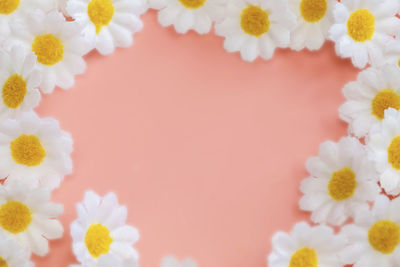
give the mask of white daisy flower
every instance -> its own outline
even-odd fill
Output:
[[[78,219],[71,224],[71,233],[73,240],[73,250],[79,262],[84,266],[92,267],[97,266],[105,266],[128,267],[136,265],[138,258],[138,253],[133,249],[132,245],[139,239],[139,232],[134,228],[125,224],[127,214],[127,210],[125,206],[119,206],[116,194],[110,193],[102,198],[90,190],[85,195],[83,202],[77,205]]]
[[[282,267],[286,266],[293,267],[315,267],[319,266],[330,267],[341,267],[344,265],[339,261],[338,252],[343,250],[346,244],[346,240],[344,236],[340,235],[335,235],[333,229],[327,226],[322,225],[311,227],[306,222],[302,222],[295,225],[295,226],[290,234],[279,232],[274,235],[272,239],[272,252],[268,258],[268,267]]]
[[[223,19],[216,24],[216,33],[221,36],[225,37],[224,47],[229,52],[235,52],[240,51],[242,58],[247,61],[254,61],[259,55],[264,59],[270,59],[273,55],[276,47],[285,48],[289,46],[290,40],[290,31],[295,27],[296,21],[295,15],[289,11],[287,0],[282,0],[278,1],[272,0],[233,0],[228,2],[224,12],[221,16]]]
[[[70,155],[72,151],[72,139],[70,135],[64,131],[60,130],[58,122],[52,118],[47,118],[41,119],[34,113],[25,113],[16,120],[7,120],[0,124],[0,162],[0,177],[8,177],[8,180],[21,179],[32,185],[36,185],[39,183],[43,186],[54,188],[58,186],[63,176],[71,173],[72,169],[72,161]]]
[[[197,264],[193,259],[187,258],[180,261],[176,258],[173,256],[165,256],[162,260],[160,267],[197,267]]]
[[[384,111],[389,108],[400,109],[400,69],[396,66],[390,65],[386,65],[380,68],[368,68],[360,73],[357,80],[349,83],[344,87],[343,92],[344,95],[347,100],[339,109],[339,114],[342,119],[349,123],[349,131],[358,137],[362,137],[366,136],[372,126],[382,120],[385,114]]]
[[[396,195],[400,193],[400,112],[394,109],[390,108],[385,111],[385,117],[381,122],[373,126],[369,134],[369,137],[366,142],[370,151],[370,157],[375,163],[376,169],[380,175],[380,183],[383,189],[390,195]]]
[[[67,22],[62,14],[56,11],[51,12],[46,14],[38,10],[34,12],[31,12],[26,18],[23,23],[16,23],[12,24],[13,35],[15,40],[12,43],[16,42],[23,45],[28,50],[34,52],[37,57],[38,67],[42,72],[42,81],[40,87],[43,93],[51,93],[57,85],[66,90],[74,85],[74,75],[81,74],[86,70],[86,64],[82,57],[92,48],[90,46],[81,35],[82,28],[75,22]]]
[[[9,238],[16,241],[21,247],[38,255],[43,256],[47,254],[49,250],[48,240],[56,239],[61,237],[63,233],[63,228],[60,222],[54,218],[62,214],[63,210],[62,205],[57,204],[50,202],[50,191],[43,188],[32,189],[23,183],[15,181],[11,181],[5,186],[0,186],[0,230]]]
[[[0,232],[0,266],[5,267],[32,267],[35,265],[29,260],[30,256],[29,251],[24,249],[17,244],[14,240],[7,238],[4,234]]]
[[[2,94],[1,93],[0,108],[0,121],[9,118],[15,118],[21,114],[21,112],[29,112],[39,105],[41,97],[39,90],[37,88],[41,81],[41,73],[36,67],[36,57],[32,52],[26,53],[22,47],[14,46],[9,53],[3,50],[0,51],[0,86]]]
[[[341,225],[360,208],[369,206],[368,201],[374,201],[380,190],[377,183],[378,177],[373,167],[373,163],[368,159],[366,149],[356,138],[350,137],[344,137],[337,143],[329,141],[321,144],[318,157],[314,157],[309,159],[306,164],[307,169],[310,173],[310,177],[302,181],[300,189],[304,194],[299,203],[301,209],[312,212],[311,221],[318,223],[328,223],[334,225]]]
[[[161,25],[165,27],[173,25],[176,31],[183,34],[190,30],[194,30],[200,34],[204,34],[210,32],[213,21],[217,19],[217,15],[222,13],[226,7],[226,1],[222,0],[149,0],[150,7],[159,10],[158,19]]]
[[[0,42],[9,36],[11,31],[10,27],[10,23],[16,20],[23,18],[29,12],[35,9],[40,9],[44,11],[44,12],[48,12],[53,9],[56,5],[54,0],[39,0],[41,1],[35,0],[2,0],[0,3]]]
[[[339,56],[352,59],[353,65],[359,68],[363,68],[369,63],[373,65],[380,65],[383,61],[383,51],[388,42],[393,39],[400,27],[400,20],[395,16],[399,9],[399,0],[343,0],[335,4],[334,13],[335,23],[331,28],[330,33],[330,37],[335,43],[336,52]]]
[[[333,20],[333,8],[337,0],[289,0],[289,6],[291,10],[297,17],[297,27],[292,31],[291,38],[291,48],[298,51],[304,48],[311,50],[317,50],[321,48],[325,41],[328,35],[330,27],[332,26]]]
[[[146,0],[68,0],[66,9],[68,14],[77,22],[82,25],[85,38],[90,42],[94,44],[94,46],[101,54],[106,55],[113,53],[116,47],[128,47],[132,45],[133,40],[132,35],[142,29],[143,25],[139,17],[146,9]]]
[[[380,195],[375,202],[372,211],[368,209],[363,209],[358,212],[355,218],[354,224],[347,225],[343,227],[341,232],[348,238],[348,246],[339,253],[341,259],[344,264],[354,264],[353,267],[395,267],[400,266],[400,218],[399,213],[400,203],[400,199],[396,199],[391,202],[386,196]]]

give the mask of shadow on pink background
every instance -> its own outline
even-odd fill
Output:
[[[298,220],[308,220],[309,214],[298,211],[299,182],[308,175],[303,165],[308,157],[316,154],[320,143],[328,139],[337,140],[346,133],[346,125],[339,120],[337,109],[344,100],[341,91],[344,84],[355,79],[357,72],[350,63],[336,57],[331,43],[318,52],[279,51],[271,61],[243,62],[238,55],[224,52],[223,39],[213,35],[201,36],[194,33],[179,36],[171,28],[165,29],[158,25],[155,11],[143,16],[145,27],[135,38],[135,43],[131,48],[118,50],[112,56],[104,57],[94,53],[87,56],[88,69],[84,75],[77,78],[75,87],[66,92],[59,90],[44,98],[38,111],[41,116],[51,116],[60,120],[61,127],[73,135],[75,144],[74,159],[74,174],[66,178],[61,188],[54,192],[53,199],[65,205],[65,212],[61,218],[65,228],[64,239],[51,243],[51,254],[43,259],[35,258],[38,267],[64,267],[75,262],[72,252],[68,225],[76,218],[75,203],[82,200],[85,190],[92,189],[101,194],[113,191],[117,193],[122,204],[127,205],[129,210],[128,223],[138,227],[142,238],[136,246],[141,256],[140,267],[157,267],[165,254],[172,254],[181,257],[190,256],[197,260],[200,267],[266,266],[266,257],[270,250],[270,238],[276,230],[289,230]]]

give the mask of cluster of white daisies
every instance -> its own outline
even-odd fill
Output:
[[[311,176],[303,181],[300,188],[304,195],[300,201],[300,209],[311,212],[312,226],[303,222],[296,225],[290,234],[279,232],[272,239],[273,250],[268,259],[269,267],[307,267],[328,266],[337,267],[352,264],[356,267],[400,267],[400,198],[396,198],[400,191],[400,20],[397,16],[400,10],[400,0],[228,0],[149,0],[149,7],[160,10],[157,17],[163,26],[173,25],[178,33],[185,33],[191,29],[201,34],[209,33],[214,22],[216,34],[225,37],[225,49],[230,52],[239,52],[244,60],[252,61],[259,57],[270,60],[276,48],[284,48],[318,50],[328,38],[335,43],[336,54],[344,58],[350,58],[354,66],[361,68],[371,66],[360,73],[357,81],[348,83],[343,91],[347,101],[340,109],[340,117],[349,123],[349,135],[338,142],[325,142],[320,147],[319,155],[308,160],[306,166]],[[338,234],[332,227],[340,227]]]
[[[52,118],[40,118],[34,111],[41,99],[41,93],[51,93],[56,86],[67,89],[74,85],[74,76],[85,71],[86,66],[83,56],[93,49],[97,49],[102,55],[111,54],[116,47],[127,47],[131,45],[133,34],[141,29],[142,25],[139,17],[146,9],[146,2],[141,0],[70,0],[66,1],[50,0],[0,0],[0,158],[0,266],[9,267],[29,267],[34,265],[30,258],[32,254],[44,257],[49,251],[48,240],[59,239],[63,234],[63,226],[57,219],[63,212],[63,205],[51,202],[51,191],[59,186],[64,177],[72,172],[71,154],[73,149],[73,142],[70,134],[61,130],[58,121]],[[84,202],[77,205],[78,218],[71,226],[74,253],[81,267],[132,267],[137,265],[138,254],[132,246],[139,239],[139,232],[134,228],[126,225],[127,208],[119,205],[116,195],[111,193],[102,198],[90,191],[85,194]]]
[[[272,240],[273,252],[268,256],[269,267],[308,267],[327,266],[338,267],[348,265],[359,267],[393,267],[400,266],[400,183],[400,76],[399,55],[394,55],[383,65],[375,65],[374,60],[382,56],[380,48],[384,44],[394,44],[393,49],[397,46],[392,27],[397,24],[397,18],[393,17],[397,10],[398,1],[341,0],[333,11],[336,22],[331,28],[331,33],[335,38],[341,36],[337,46],[339,54],[347,50],[347,56],[353,56],[355,63],[364,58],[369,58],[370,67],[360,72],[356,81],[349,82],[342,91],[347,101],[339,108],[339,116],[349,124],[349,135],[336,142],[328,141],[320,145],[319,155],[308,160],[306,166],[310,176],[301,183],[300,189],[303,195],[299,202],[300,209],[311,212],[312,225],[302,222],[297,224],[289,234],[281,232],[275,234]],[[358,36],[364,36],[364,30],[371,29],[372,37],[370,42],[355,42],[351,37],[352,32],[350,27],[354,16],[358,16],[357,21],[358,26],[355,32]],[[373,22],[372,27],[362,26],[367,21]],[[372,42],[379,42],[380,47]]]
[[[252,61],[259,57],[269,60],[273,55],[276,48],[290,48],[298,51],[305,48],[312,50],[320,49],[327,39],[332,40],[335,44],[337,54],[342,57],[351,59],[356,67],[363,68],[368,64],[379,66],[394,58],[397,63],[400,56],[400,42],[393,38],[400,34],[400,21],[396,16],[400,7],[399,0],[345,0],[341,1],[333,0],[243,0],[149,0],[149,7],[160,10],[158,14],[159,23],[165,26],[173,25],[178,33],[185,33],[190,29],[202,34],[210,32],[214,21],[216,34],[225,38],[224,47],[228,52],[239,52],[244,60]]]
[[[143,27],[139,17],[149,7],[160,10],[157,17],[163,26],[173,25],[178,33],[194,30],[200,34],[209,33],[214,22],[217,35],[225,37],[225,48],[230,52],[239,51],[244,60],[252,61],[259,57],[271,59],[276,48],[284,48],[318,50],[327,39],[334,41],[338,56],[351,59],[356,67],[372,66],[360,73],[357,81],[349,83],[343,90],[347,101],[340,109],[340,116],[349,123],[349,135],[337,143],[327,142],[321,145],[319,156],[310,159],[306,165],[310,175],[300,186],[304,195],[300,201],[301,209],[312,212],[311,219],[317,226],[299,222],[290,234],[278,233],[273,237],[273,251],[269,257],[269,267],[305,267],[353,265],[357,267],[380,266],[400,266],[400,198],[390,197],[400,194],[400,19],[396,16],[400,8],[400,0],[265,0],[17,0],[0,0],[0,87],[2,91],[0,102],[0,204],[0,266],[19,267],[32,266],[31,253],[42,256],[49,252],[48,240],[62,237],[63,227],[56,218],[63,212],[63,206],[50,202],[51,190],[59,186],[64,176],[72,172],[72,140],[69,134],[61,130],[56,119],[38,117],[34,111],[40,101],[41,93],[51,93],[55,87],[67,89],[73,86],[75,75],[82,74],[86,67],[83,56],[94,49],[105,55],[111,54],[117,47],[129,47],[132,43],[133,34]],[[126,208],[118,204],[117,196],[111,193],[102,198],[89,190],[82,203],[77,205],[78,219],[72,223],[73,250],[81,267],[137,267],[138,255],[132,246],[139,238],[138,230],[125,224],[127,212]],[[181,263],[173,258],[168,258],[162,263],[163,267],[184,266],[193,267],[197,264],[189,259]],[[343,226],[338,234],[331,226]]]

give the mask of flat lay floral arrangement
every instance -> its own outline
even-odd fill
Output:
[[[117,47],[128,47],[132,45],[134,34],[142,29],[141,15],[150,8],[158,10],[158,20],[162,26],[173,26],[177,32],[183,34],[191,30],[201,34],[209,33],[214,28],[216,34],[225,38],[224,47],[228,52],[239,52],[244,61],[269,60],[277,48],[319,50],[326,40],[334,41],[337,56],[351,59],[354,66],[361,69],[357,80],[349,82],[342,90],[347,101],[339,108],[339,116],[349,124],[349,135],[336,142],[329,141],[321,144],[319,155],[308,160],[306,166],[310,176],[301,183],[300,209],[310,212],[313,225],[303,222],[297,223],[290,234],[279,232],[272,239],[273,249],[267,259],[269,267],[363,266],[400,266],[400,199],[396,198],[400,191],[400,38],[400,0],[256,0],[0,0],[0,86],[2,90],[0,106],[0,176],[3,180],[0,189],[0,266],[15,267],[34,266],[30,258],[32,254],[43,256],[49,252],[49,241],[63,236],[63,227],[57,218],[63,211],[63,205],[51,202],[51,191],[60,186],[65,176],[71,174],[73,167],[71,156],[74,144],[70,134],[61,130],[57,121],[51,118],[41,118],[33,111],[40,104],[41,94],[52,93],[56,87],[67,89],[74,85],[74,76],[85,72],[86,66],[84,56],[94,49],[103,55],[111,55]],[[139,238],[139,232],[133,227],[126,225],[127,207],[119,205],[116,194],[110,193],[102,197],[89,190],[85,195],[82,203],[77,204],[77,219],[71,223],[72,249],[80,266],[125,267],[138,265],[139,254],[132,246]],[[197,267],[196,262],[190,259],[179,261],[171,255],[162,260],[161,267]]]

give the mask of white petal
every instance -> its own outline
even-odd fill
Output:
[[[249,38],[243,45],[240,50],[242,58],[246,61],[250,61],[249,62],[253,61],[258,57],[259,53],[258,43],[256,38]]]
[[[107,28],[105,28],[101,30],[98,37],[98,41],[96,47],[97,50],[103,55],[108,55],[114,52],[115,48],[114,42],[113,38],[111,34]]]

